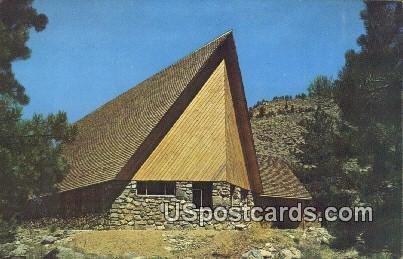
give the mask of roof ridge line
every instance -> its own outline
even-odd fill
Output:
[[[84,116],[73,123],[73,124],[77,124],[78,123],[93,113],[101,109],[107,105],[120,97],[124,95],[128,92],[142,84],[150,80],[157,75],[162,73],[195,53],[211,44],[223,38],[223,41],[212,51],[214,51],[223,43],[225,38],[230,35],[232,34],[232,30],[229,30],[220,35],[212,40],[211,40],[197,49],[187,54],[183,57],[175,61],[171,64],[165,67],[161,70],[149,76],[144,80],[137,83],[122,93],[114,97],[113,98],[97,107],[96,109],[91,111]],[[201,67],[205,66],[203,64]]]
[[[233,33],[233,30],[231,29],[223,33],[206,43],[197,49],[193,51],[188,55],[184,56],[186,57],[196,52],[210,44],[222,38],[225,38]]]

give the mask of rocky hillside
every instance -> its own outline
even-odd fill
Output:
[[[255,146],[259,161],[263,161],[262,157],[269,155],[283,159],[292,164],[301,163],[296,156],[303,151],[297,147],[304,142],[303,134],[306,130],[302,121],[312,119],[315,111],[319,105],[328,112],[334,114],[338,114],[337,106],[329,100],[323,100],[307,98],[305,99],[279,100],[271,101],[264,101],[259,103],[250,109],[251,123]]]
[[[17,234],[16,239],[13,243],[0,244],[0,258],[58,258],[62,259],[81,258],[95,259],[100,258],[120,258],[124,259],[147,258],[252,258],[256,259],[275,258],[359,258],[356,250],[338,251],[332,250],[329,245],[333,238],[325,229],[314,226],[303,229],[275,229],[259,224],[254,224],[251,228],[243,231],[233,230],[149,230],[105,230],[101,231],[45,229],[19,228]]]

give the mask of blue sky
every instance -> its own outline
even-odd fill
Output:
[[[283,1],[189,1],[79,0],[60,1],[46,0],[35,0],[34,5],[38,11],[46,14],[50,20],[47,28],[41,33],[32,32],[28,44],[32,51],[32,56],[29,60],[14,62],[13,67],[17,78],[26,88],[32,102],[25,108],[24,116],[30,117],[34,112],[48,113],[60,110],[66,111],[71,121],[75,121],[96,108],[226,31],[233,29],[248,105],[253,105],[256,101],[264,98],[269,99],[277,95],[302,93],[315,75],[322,74],[335,77],[344,62],[344,54],[347,49],[357,49],[356,39],[363,31],[363,25],[359,18],[359,13],[364,4],[359,0],[341,1],[310,0],[306,1],[289,0]]]

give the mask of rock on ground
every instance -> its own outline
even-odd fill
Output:
[[[253,250],[251,250],[243,254],[242,254],[241,258],[244,259],[263,259],[263,257],[260,251],[261,250],[255,249]]]
[[[41,244],[43,245],[48,244],[52,244],[60,238],[53,236],[44,236],[42,239]]]
[[[11,257],[24,257],[26,256],[29,249],[30,248],[26,245],[24,244],[20,244],[12,251],[11,252],[9,255]]]
[[[297,249],[293,247],[290,248],[281,250],[281,254],[282,254],[284,259],[297,259],[301,258],[301,252]]]

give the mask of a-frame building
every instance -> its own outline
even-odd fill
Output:
[[[127,225],[137,227],[152,226],[161,227],[167,224],[161,217],[160,207],[163,202],[188,201],[200,206],[208,206],[253,204],[253,198],[259,196],[264,189],[262,183],[255,152],[242,80],[232,32],[228,32],[102,106],[76,123],[79,133],[74,142],[64,147],[63,152],[70,166],[69,171],[59,186],[57,213],[62,215],[98,212],[107,213],[107,224],[116,226]]]

